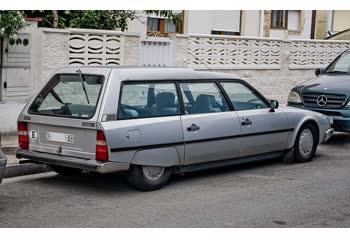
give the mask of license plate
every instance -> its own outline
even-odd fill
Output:
[[[46,140],[49,141],[65,143],[74,144],[74,134],[57,133],[55,132],[46,132]]]

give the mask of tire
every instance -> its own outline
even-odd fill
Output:
[[[143,191],[151,191],[160,189],[167,184],[171,176],[172,173],[171,168],[140,165],[132,165],[130,169],[129,170],[129,182],[136,188]]]
[[[317,149],[319,137],[319,134],[317,129],[313,124],[309,123],[303,125],[299,131],[296,138],[294,146],[285,156],[284,159],[284,163],[304,163],[312,161],[313,157],[314,157]]]
[[[63,176],[79,176],[82,172],[82,170],[80,169],[73,168],[62,166],[54,165],[50,165],[50,168],[55,172]]]

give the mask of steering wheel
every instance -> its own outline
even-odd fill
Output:
[[[259,104],[257,104],[251,109],[261,109],[263,107]]]

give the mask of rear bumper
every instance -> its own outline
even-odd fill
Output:
[[[90,171],[102,173],[110,173],[114,172],[127,171],[131,164],[113,162],[109,161],[110,162],[104,162],[93,160],[88,160],[70,157],[63,156],[59,156],[51,154],[35,152],[28,150],[17,149],[16,153],[16,157],[20,159],[23,158],[31,160],[34,162],[39,163],[56,165],[74,168]]]
[[[0,184],[2,181],[2,179],[5,173],[7,160],[6,158],[2,158],[1,160],[0,158]]]

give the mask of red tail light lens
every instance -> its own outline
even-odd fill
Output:
[[[96,160],[103,161],[108,161],[108,148],[106,140],[104,133],[104,132],[99,130],[98,132],[97,130],[96,145]]]
[[[23,122],[18,122],[18,137],[19,147],[22,149],[29,149],[29,141],[28,134],[27,123]]]

